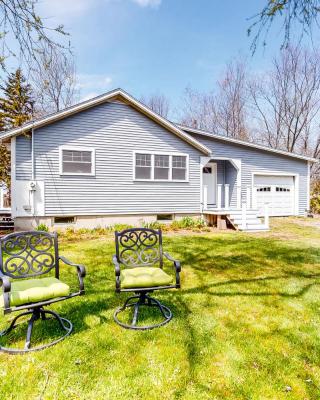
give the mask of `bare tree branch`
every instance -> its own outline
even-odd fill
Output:
[[[139,100],[152,110],[158,114],[167,119],[170,111],[170,105],[169,101],[164,95],[160,94],[154,94],[148,97],[143,97]]]

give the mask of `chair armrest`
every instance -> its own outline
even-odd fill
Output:
[[[167,253],[163,253],[163,254],[169,261],[173,262],[175,269],[179,272],[181,272],[181,265],[180,261],[174,259],[172,256]]]
[[[180,261],[176,260],[171,256],[167,253],[164,252],[163,254],[165,258],[172,262],[174,266],[176,275],[176,286],[179,287],[180,287],[180,279],[181,265]]]
[[[119,292],[120,290],[121,283],[120,278],[121,269],[120,271],[120,265],[119,263],[116,255],[113,255],[112,261],[114,265],[115,270],[116,282],[116,291]]]
[[[0,270],[0,282],[3,289],[4,305],[4,309],[6,309],[10,308],[10,298],[9,294],[11,291],[11,283],[8,276],[4,275]]]
[[[77,264],[73,263],[66,258],[62,256],[59,256],[59,260],[60,260],[65,264],[69,266],[75,267],[77,270],[78,277],[79,281],[79,285],[81,294],[84,294],[84,284],[83,279],[86,275],[86,271],[84,266],[80,264]]]
[[[7,276],[0,272],[0,279],[1,285],[3,288],[3,292],[10,292],[11,290],[11,283],[8,276]]]

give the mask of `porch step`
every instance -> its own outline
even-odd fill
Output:
[[[246,226],[244,229],[242,226],[242,210],[233,210],[229,212],[228,218],[233,225],[237,230],[244,231],[256,232],[261,231],[267,231],[270,229],[269,228],[265,226],[261,219],[258,218],[258,210],[253,210],[249,209],[251,210],[246,210]]]
[[[14,222],[9,215],[4,217],[0,217],[0,231],[13,231],[14,229]]]

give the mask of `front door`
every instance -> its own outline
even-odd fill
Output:
[[[215,163],[207,163],[203,168],[203,186],[207,186],[207,206],[210,207],[215,207],[216,205],[216,195],[217,173],[217,164]]]

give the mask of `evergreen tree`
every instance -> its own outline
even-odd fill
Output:
[[[0,97],[0,130],[5,130],[21,126],[22,125],[33,117],[34,105],[34,101],[32,97],[32,92],[31,85],[28,84],[22,73],[21,69],[17,69],[14,73],[10,73],[4,85],[0,87],[3,93],[3,97]]]
[[[0,86],[2,91],[3,97],[0,97],[0,131],[2,131],[20,126],[22,125],[33,117],[34,102],[32,96],[31,86],[27,84],[20,68],[13,73],[9,74],[9,75],[3,86]],[[10,152],[5,145],[0,143],[0,183],[4,182],[8,189],[10,187]]]

